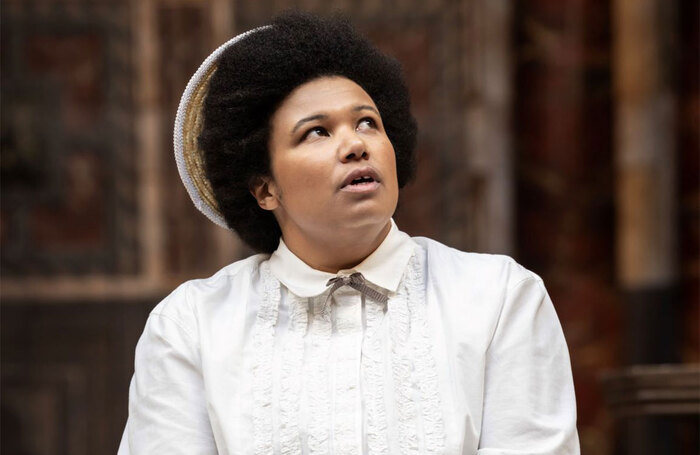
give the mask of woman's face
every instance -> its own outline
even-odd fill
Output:
[[[261,206],[274,212],[285,238],[290,234],[306,236],[307,241],[318,235],[323,237],[349,229],[386,225],[395,210],[398,198],[398,187],[394,149],[385,131],[380,114],[371,97],[356,83],[344,77],[320,77],[297,87],[283,102],[271,118],[270,155],[272,176],[267,182],[267,196]],[[262,194],[256,191],[259,202]]]

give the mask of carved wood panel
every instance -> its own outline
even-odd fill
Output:
[[[2,30],[3,79],[0,88],[2,95],[2,136],[3,158],[0,168],[2,193],[0,251],[5,279],[20,276],[100,275],[135,274],[138,270],[138,244],[133,228],[138,222],[135,191],[133,136],[128,114],[132,108],[129,89],[131,80],[128,4],[83,2],[69,5],[60,2],[9,1],[2,3]]]

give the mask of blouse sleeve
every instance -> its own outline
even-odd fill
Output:
[[[217,454],[216,447],[208,415],[202,377],[198,341],[191,328],[179,321],[176,314],[165,314],[166,302],[185,297],[176,291],[156,308],[150,315],[143,333],[137,345],[135,357],[135,372],[131,382],[129,394],[129,416],[118,454],[122,455],[161,454]]]
[[[576,424],[576,404],[568,349],[554,308],[541,280],[535,276],[523,279],[509,289],[492,339],[488,349],[486,360],[482,427],[478,455],[514,455],[518,454],[545,455],[576,455],[580,453]]]

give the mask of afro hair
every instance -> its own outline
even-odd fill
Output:
[[[270,176],[270,159],[268,149],[271,117],[283,100],[298,86],[322,76],[343,76],[355,82],[369,94],[380,111],[385,129],[395,151],[399,187],[403,187],[415,175],[416,122],[410,111],[410,100],[399,62],[383,54],[353,28],[348,20],[340,17],[322,18],[307,13],[287,12],[275,19],[270,26],[258,29],[224,51],[211,78],[203,109],[204,125],[198,143],[204,154],[205,170],[221,212],[229,227],[236,231],[243,241],[256,252],[271,253],[278,247],[281,231],[272,212],[261,209],[250,193],[250,186],[256,177]]]

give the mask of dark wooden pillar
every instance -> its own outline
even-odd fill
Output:
[[[610,7],[607,1],[570,0],[536,0],[517,2],[515,18],[516,32],[516,76],[514,129],[516,141],[517,260],[543,277],[561,321],[570,351],[577,395],[579,435],[583,454],[611,455],[613,437],[610,419],[603,411],[604,405],[598,380],[599,371],[616,366],[619,360],[620,307],[614,281],[614,222],[611,76],[610,65]]]

